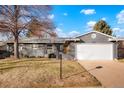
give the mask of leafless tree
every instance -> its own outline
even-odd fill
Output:
[[[54,32],[55,26],[52,21],[48,19],[44,20],[40,20],[40,21],[34,18],[34,19],[31,20],[28,26],[28,30],[29,30],[27,34],[28,37],[36,36],[41,37],[45,36],[45,34],[49,34],[51,37],[55,37],[58,35]]]
[[[38,20],[43,20],[48,16],[50,9],[51,11],[51,6],[35,6],[27,5],[29,6],[23,5],[10,5],[12,6],[4,5],[0,5],[0,31],[4,33],[9,32],[13,35],[14,39],[14,56],[15,58],[19,58],[18,45],[19,36],[22,31],[24,31],[31,20],[32,18],[36,18]]]

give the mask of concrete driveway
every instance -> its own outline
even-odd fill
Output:
[[[79,63],[94,76],[102,83],[103,87],[116,88],[124,88],[124,63],[122,63],[115,61],[80,61]]]

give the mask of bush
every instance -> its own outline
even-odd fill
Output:
[[[11,52],[4,50],[0,50],[0,59],[7,58],[5,57],[10,57],[11,53]]]
[[[49,54],[49,58],[56,58],[56,55],[54,53],[50,53],[52,54]]]

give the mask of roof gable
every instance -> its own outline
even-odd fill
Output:
[[[84,36],[89,34],[96,33],[100,34],[104,36],[106,36],[110,38],[116,38],[114,37],[109,35],[96,31],[90,31],[92,32],[88,32],[84,34],[77,36],[76,37],[76,38]]]
[[[97,31],[91,31],[93,32],[89,32],[85,34],[75,37],[78,38],[86,43],[110,43],[109,39],[115,39],[116,37],[111,36]]]

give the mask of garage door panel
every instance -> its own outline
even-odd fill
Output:
[[[76,55],[78,60],[112,60],[113,58],[113,44],[79,44],[75,47],[77,48],[76,51],[77,49]]]

